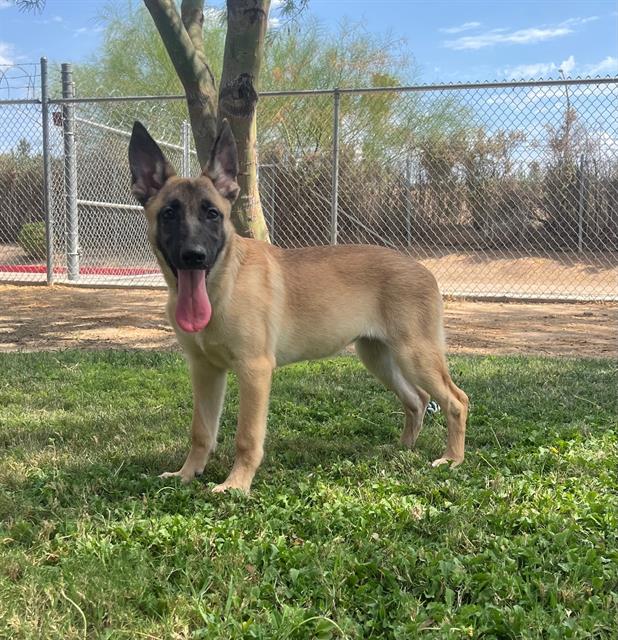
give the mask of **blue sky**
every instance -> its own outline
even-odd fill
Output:
[[[597,1],[593,0],[526,0],[460,1],[378,0],[309,0],[307,13],[316,16],[328,28],[333,28],[343,19],[362,21],[368,31],[403,40],[405,49],[416,62],[416,80],[423,82],[446,82],[496,80],[514,78],[558,77],[559,67],[571,76],[618,75],[618,2],[614,0]],[[101,36],[100,18],[109,2],[105,0],[49,0],[41,15],[24,15],[11,5],[11,0],[0,0],[0,64],[37,61],[42,54],[55,61],[79,62],[97,50]],[[129,0],[117,0],[122,6]],[[273,13],[276,22],[276,6]]]

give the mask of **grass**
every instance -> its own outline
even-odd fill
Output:
[[[187,451],[190,393],[184,362],[175,354],[113,352],[14,355],[0,356],[0,638],[209,638],[318,639],[337,638],[618,638],[618,451],[615,365],[607,361],[512,358],[451,358],[453,376],[473,399],[466,462],[456,470],[429,468],[445,442],[443,416],[428,417],[416,451],[405,451],[396,445],[403,419],[399,405],[351,357],[300,365],[276,372],[266,456],[250,496],[210,494],[205,484],[222,481],[231,465],[237,388],[231,379],[217,453],[203,479],[187,487],[157,479],[155,474],[180,466]]]

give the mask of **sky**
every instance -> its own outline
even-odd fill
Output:
[[[421,83],[487,81],[508,79],[557,78],[561,68],[567,76],[618,75],[618,0],[494,0],[490,2],[469,0],[310,0],[305,14],[317,17],[328,30],[344,19],[363,22],[366,31],[398,41],[414,62],[415,73],[414,80]],[[0,0],[0,64],[35,62],[43,55],[56,62],[80,62],[92,55],[101,43],[101,19],[109,0],[47,0],[45,9],[38,15],[20,13],[10,0]],[[273,0],[272,28],[277,28],[279,1]],[[126,4],[131,0],[111,0],[115,4]]]

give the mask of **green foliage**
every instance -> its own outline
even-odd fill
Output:
[[[265,66],[261,81],[262,90],[319,89],[346,88],[364,86],[397,86],[413,81],[414,69],[405,50],[403,41],[388,36],[377,36],[365,31],[362,23],[346,21],[340,23],[335,32],[330,32],[316,19],[306,16],[301,24],[289,29],[284,29],[272,36],[271,41],[265,51]]]
[[[341,95],[340,111],[341,201],[355,201],[365,226],[381,232],[382,227],[399,227],[384,217],[398,217],[399,212],[383,205],[404,186],[404,163],[411,150],[429,132],[463,127],[470,114],[451,97],[385,92],[373,94]],[[316,20],[303,14],[302,20],[269,33],[259,81],[262,92],[303,89],[400,86],[414,81],[414,68],[405,53],[404,43],[387,35],[382,37],[369,34],[360,23],[344,22],[331,32]],[[330,185],[333,114],[333,95],[316,96],[262,96],[258,103],[257,129],[260,166],[277,166],[271,173],[271,193],[285,193],[285,202],[276,196],[270,211],[295,245],[304,243],[308,237],[318,237],[320,232],[296,234],[307,220],[306,202],[315,202],[314,225],[320,225],[330,214],[330,204],[325,194]],[[91,63],[75,70],[80,95],[127,95],[182,94],[182,89],[149,14],[140,3],[121,8],[112,7],[101,17],[105,30],[103,45]],[[136,118],[144,121],[156,139],[179,143],[181,122],[187,117],[184,100],[160,102],[97,103],[87,117],[128,131]],[[204,51],[216,78],[220,76],[226,24],[218,11],[210,10],[205,14]],[[366,186],[366,176],[378,176],[386,166],[391,170],[370,194],[354,185]],[[294,1],[284,6],[287,16],[304,5]],[[356,228],[351,220],[348,229]]]
[[[314,18],[303,16],[302,22],[271,32],[265,50],[259,85],[263,92],[300,89],[400,86],[414,81],[414,68],[404,51],[404,43],[387,35],[382,37],[369,34],[360,23],[342,22],[334,32],[328,31]],[[170,95],[182,93],[182,88],[151,18],[141,3],[125,7],[111,6],[101,17],[105,31],[102,47],[90,63],[77,68],[75,73],[80,95]],[[382,157],[405,144],[413,135],[417,137],[428,128],[444,128],[465,120],[465,112],[455,101],[447,99],[435,100],[430,106],[415,96],[381,93],[376,96],[342,96],[341,107],[345,122],[342,132],[343,143],[355,148],[361,142],[365,157]],[[292,158],[330,150],[332,119],[332,96],[325,97],[263,97],[258,104],[258,134],[262,162],[275,162],[284,157]],[[130,126],[133,118],[140,117],[157,131],[159,119],[164,119],[167,129],[177,130],[187,111],[183,101],[164,103],[166,113],[158,113],[151,103],[140,105],[141,113],[136,114],[134,109],[127,110],[123,121],[117,105],[107,107],[114,113],[106,119],[116,126]],[[225,35],[225,23],[219,12],[213,9],[206,12],[204,35],[204,49],[215,78],[220,76]],[[289,13],[296,5],[291,3]]]
[[[612,203],[617,171],[599,134],[588,130],[573,108],[567,108],[559,126],[548,126],[543,140],[532,132],[498,128],[484,106],[483,93],[436,91],[341,94],[339,125],[339,189],[340,241],[380,242],[397,247],[409,245],[488,249],[508,247],[518,251],[555,246],[573,250],[581,240],[586,248],[618,246]],[[276,228],[274,240],[296,246],[329,238],[334,101],[331,95],[264,96],[258,102],[257,126],[263,200]],[[301,18],[269,33],[259,82],[262,91],[400,86],[414,82],[414,67],[401,40],[368,34],[359,23],[343,22],[332,32],[303,12]],[[106,32],[102,48],[89,64],[77,69],[79,95],[182,94],[182,89],[152,21],[141,2],[124,7],[112,5],[101,18]],[[184,100],[90,105],[88,117],[128,131],[136,118],[143,120],[156,138],[179,144],[181,123],[187,116]],[[204,33],[204,49],[216,78],[220,76],[226,24],[219,10],[207,10]],[[283,14],[292,17],[305,6],[304,0],[283,2]],[[178,158],[171,159],[178,170]]]
[[[35,222],[24,224],[19,232],[18,241],[25,253],[32,259],[41,259],[45,257],[46,252],[45,222]]]
[[[103,34],[103,43],[99,51],[95,53],[90,63],[75,66],[74,72],[76,83],[81,95],[170,95],[183,93],[182,87],[152,19],[142,2],[108,3],[100,17]],[[204,30],[205,42],[208,53],[217,51],[211,62],[214,71],[220,74],[225,31],[222,25],[208,21]]]
[[[261,91],[364,86],[394,86],[413,80],[413,69],[404,53],[403,41],[372,35],[364,30],[362,23],[342,22],[334,33],[327,31],[321,23],[308,16],[301,23],[270,32],[259,81]],[[102,47],[94,56],[90,63],[75,67],[76,83],[82,95],[166,95],[182,93],[182,87],[151,18],[141,2],[127,6],[109,5],[101,16],[104,34]],[[205,14],[204,39],[204,51],[215,78],[220,79],[226,26],[221,12],[210,8]]]
[[[18,160],[23,161],[29,159],[32,155],[32,145],[26,138],[21,138],[18,142],[13,152],[14,157]]]
[[[12,243],[18,241],[18,237],[22,228],[25,224],[41,220],[43,216],[43,193],[42,158],[40,154],[36,155],[32,153],[31,143],[25,139],[20,139],[11,151],[4,153],[0,153],[0,218],[2,222],[2,242]]]
[[[295,366],[276,372],[265,459],[250,497],[210,494],[211,483],[221,481],[231,466],[238,396],[233,376],[222,421],[219,449],[201,481],[185,486],[155,478],[160,471],[178,468],[186,453],[192,396],[184,362],[177,354],[114,352],[53,354],[0,354],[0,636],[14,638],[256,638],[271,639],[358,638],[616,638],[618,597],[618,499],[615,491],[618,448],[615,364],[609,361],[527,358],[450,358],[453,376],[472,398],[467,459],[457,470],[432,469],[428,463],[440,453],[446,437],[443,416],[428,417],[415,452],[403,451],[396,443],[403,419],[400,406],[352,357]]]

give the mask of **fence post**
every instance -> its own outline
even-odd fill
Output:
[[[332,161],[332,182],[331,205],[331,221],[330,244],[336,246],[338,237],[338,193],[339,171],[339,120],[340,92],[338,88],[333,89],[333,138]]]
[[[261,195],[264,205],[264,215],[268,230],[271,243],[276,244],[275,236],[276,232],[275,227],[276,186],[276,173],[278,165],[274,164],[258,165],[258,180],[261,187]]]
[[[405,175],[406,183],[406,218],[405,223],[407,248],[411,247],[411,232],[412,210],[411,178],[411,163],[409,153],[406,157]]]
[[[578,170],[578,237],[578,252],[581,253],[583,249],[583,227],[584,205],[584,191],[585,187],[584,168],[584,157],[583,153],[580,157],[580,162]]]
[[[182,177],[190,177],[191,172],[190,155],[190,126],[188,121],[184,120],[182,123],[182,146],[183,150],[181,172]]]
[[[47,285],[53,284],[54,277],[53,270],[54,259],[53,214],[51,203],[51,176],[50,153],[49,113],[48,74],[47,57],[41,57],[40,62],[41,84],[42,146],[43,168],[43,201],[45,224],[46,260],[46,269]]]
[[[75,140],[75,105],[71,102],[64,102],[62,107],[63,117],[64,163],[64,174],[67,222],[67,274],[70,281],[78,279],[80,270],[79,261],[79,240],[77,194],[77,174]],[[72,65],[64,62],[61,67],[62,85],[62,97],[69,100],[75,97],[75,89],[72,77]]]

